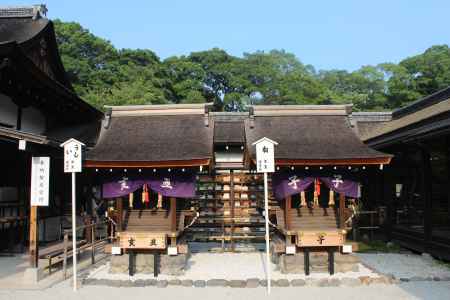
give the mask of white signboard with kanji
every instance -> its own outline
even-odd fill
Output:
[[[74,139],[70,139],[67,141],[60,145],[64,148],[64,172],[67,173],[82,172],[82,148],[84,144]]]
[[[276,145],[278,145],[278,143],[265,137],[253,143],[253,145],[256,145],[256,164],[258,173],[270,173],[275,172],[274,147]]]
[[[31,183],[31,206],[49,206],[49,185],[50,163],[50,157],[32,157]]]

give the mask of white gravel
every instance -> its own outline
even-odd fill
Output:
[[[445,277],[450,278],[450,268],[426,255],[406,254],[387,254],[389,253],[365,254],[359,253],[358,255],[361,259],[361,261],[376,271],[386,274],[391,274],[398,278],[427,277]]]
[[[251,253],[196,253],[191,256],[188,261],[188,267],[183,276],[171,276],[160,274],[157,279],[181,279],[202,280],[215,279],[238,280],[243,280],[251,278],[257,278],[262,279],[266,278],[265,271],[265,264],[266,260],[265,253],[261,252],[255,252]],[[331,276],[327,273],[311,273],[310,277],[303,274],[282,274],[275,265],[271,263],[272,279],[306,279],[335,278],[357,278],[361,276],[367,276],[375,278],[381,275],[360,264],[360,271],[356,272],[336,273]],[[133,280],[142,279],[149,279],[153,278],[153,274],[137,274],[131,278],[126,274],[108,274],[109,264],[100,267],[92,271],[89,276],[91,278],[117,280],[124,280],[129,279]]]

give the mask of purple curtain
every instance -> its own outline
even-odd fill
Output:
[[[110,198],[126,196],[140,188],[145,184],[148,184],[149,188],[154,191],[168,197],[187,198],[195,197],[195,174],[191,173],[165,172],[159,171],[153,176],[145,178],[131,178],[124,176],[115,179],[109,182],[103,184],[103,198]]]
[[[103,184],[103,198],[110,198],[121,197],[129,194],[133,192],[142,187],[144,181],[140,179],[136,180],[137,179],[132,179],[126,176],[124,176],[115,179],[109,182]]]
[[[346,196],[354,198],[359,198],[360,196],[359,187],[359,183],[351,180],[344,179],[340,176],[336,176],[332,177],[320,177],[320,180],[326,184],[328,188],[336,192],[344,194]]]
[[[191,198],[195,196],[195,174],[191,173],[187,173],[159,172],[154,177],[144,180],[154,192],[160,193],[164,196],[170,197],[185,198]]]
[[[282,173],[275,173],[272,177],[272,186],[275,198],[280,200],[292,195],[298,194],[308,188],[314,181],[314,177],[301,177],[293,173],[286,173],[280,172]]]

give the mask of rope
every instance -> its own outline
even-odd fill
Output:
[[[199,217],[200,216],[199,212],[196,212],[196,214],[194,218],[193,219],[190,224],[183,228],[183,230],[187,229],[193,225]]]

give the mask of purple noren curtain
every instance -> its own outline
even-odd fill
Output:
[[[103,198],[110,198],[121,197],[129,194],[133,192],[142,187],[144,181],[140,179],[136,180],[137,179],[131,179],[127,176],[123,176],[115,179],[109,182],[103,184]]]
[[[155,176],[145,180],[145,181],[154,192],[160,193],[164,196],[170,197],[185,198],[191,198],[195,196],[195,174],[191,173],[185,173],[163,172],[158,172]]]
[[[303,177],[299,176],[294,173],[289,173],[281,172],[279,173],[274,173],[272,177],[272,186],[274,194],[276,199],[283,199],[289,196],[297,194],[303,191],[309,187],[314,181],[314,177]]]
[[[156,172],[155,175],[149,178],[133,178],[126,176],[119,177],[109,182],[103,183],[103,198],[112,198],[125,196],[135,191],[140,188],[145,184],[148,184],[149,188],[156,192],[168,197],[187,198],[195,197],[195,174],[191,173],[167,172]]]
[[[341,176],[336,176],[332,177],[320,177],[320,180],[326,184],[328,188],[336,192],[344,194],[346,196],[354,198],[359,198],[360,196],[359,183],[351,180],[344,179],[343,180]]]

